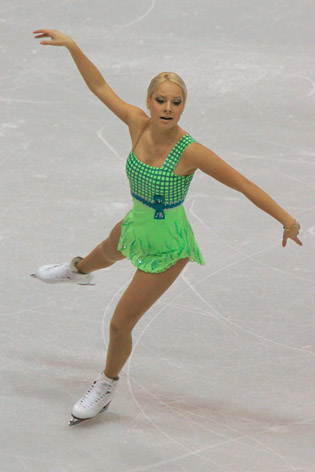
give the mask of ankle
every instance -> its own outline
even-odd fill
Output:
[[[89,272],[86,272],[81,268],[83,259],[80,259],[79,261],[74,264],[74,265],[78,271],[78,272],[82,274],[86,274]]]
[[[118,375],[116,376],[108,375],[104,372],[106,371],[102,372],[102,375],[104,379],[112,381],[115,380],[113,381],[117,381],[119,380],[119,376]]]

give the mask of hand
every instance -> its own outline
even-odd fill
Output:
[[[51,40],[47,41],[41,41],[40,44],[45,45],[59,46],[63,46],[67,47],[74,43],[74,42],[71,38],[60,32],[56,30],[44,29],[39,29],[41,30],[37,30],[33,31],[33,34],[35,34],[35,39],[46,38],[51,38]]]
[[[294,222],[294,223],[292,226],[292,227],[284,229],[283,236],[282,246],[285,247],[288,239],[291,239],[299,245],[302,246],[302,242],[300,240],[297,236],[299,233],[300,228],[300,224],[298,222]]]

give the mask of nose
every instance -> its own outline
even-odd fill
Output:
[[[165,111],[170,112],[171,110],[171,103],[167,101],[166,103],[165,101]]]

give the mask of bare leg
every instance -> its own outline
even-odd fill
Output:
[[[189,260],[189,258],[181,259],[173,266],[162,273],[152,274],[137,270],[130,284],[122,296],[117,305],[110,324],[110,339],[104,373],[108,377],[113,379],[117,377],[119,373],[125,364],[132,350],[132,338],[131,333],[133,328],[146,311],[152,306],[171,285],[174,282]]]
[[[123,220],[116,224],[109,234],[108,238],[101,243],[87,256],[75,265],[81,273],[87,273],[91,272],[108,267],[112,265],[116,262],[125,258],[121,252],[117,248],[121,233],[121,224]]]

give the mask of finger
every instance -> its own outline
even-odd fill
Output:
[[[49,38],[53,39],[54,37],[53,31],[52,30],[48,30],[44,29],[46,30],[38,30],[33,32],[34,36],[35,34],[35,39],[45,38]]]
[[[287,237],[284,236],[282,242],[282,247],[285,247],[287,242]]]
[[[40,44],[43,45],[54,45],[55,43],[51,40],[47,41],[41,41]]]
[[[47,34],[39,34],[35,36],[35,39],[47,37],[51,37]]]
[[[51,32],[53,30],[45,29],[38,29],[40,30],[35,30],[34,29],[33,34],[44,33],[46,34]]]
[[[295,239],[294,237],[294,241],[299,245],[302,246],[303,244],[300,239],[296,237]]]

